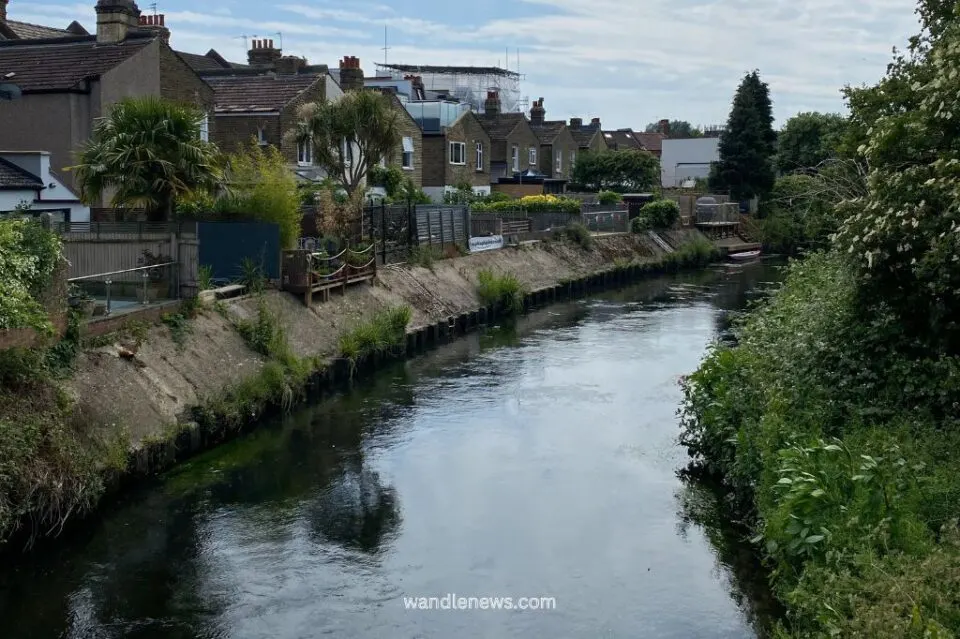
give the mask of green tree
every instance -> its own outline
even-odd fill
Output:
[[[698,138],[703,136],[703,132],[698,128],[693,126],[688,121],[678,120],[669,120],[669,137],[674,138]],[[644,130],[648,133],[660,132],[660,122],[654,122],[648,124]]]
[[[148,220],[159,221],[171,218],[178,198],[191,191],[216,189],[224,178],[216,146],[201,140],[201,125],[204,114],[197,109],[150,96],[125,99],[115,104],[106,118],[97,121],[91,138],[79,152],[78,164],[70,169],[76,172],[81,199],[87,203],[95,203],[106,193],[111,193],[110,202],[113,206],[146,208]]]
[[[776,135],[772,128],[773,118],[768,86],[759,78],[759,72],[755,70],[746,75],[737,90],[726,127],[720,136],[719,149],[720,159],[712,168],[709,182],[711,189],[728,190],[734,200],[745,200],[768,193],[773,186],[775,179],[773,160]]]
[[[351,195],[362,186],[369,170],[394,151],[400,142],[401,135],[398,126],[398,115],[387,97],[375,91],[351,91],[331,101],[320,103],[308,103],[301,108],[297,125],[290,135],[300,144],[308,143],[312,145],[313,161],[322,168]]]
[[[776,162],[778,170],[783,173],[816,170],[823,163],[830,158],[836,157],[845,131],[846,119],[838,114],[827,114],[815,112],[805,112],[788,119],[777,137],[777,149]]]
[[[599,192],[605,190],[624,192],[649,190],[660,182],[660,169],[659,160],[647,151],[632,149],[624,150],[609,150],[597,152],[587,152],[579,154],[573,170],[573,182]]]

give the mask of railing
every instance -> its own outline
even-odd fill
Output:
[[[354,278],[360,276],[367,276],[376,272],[376,256],[373,250],[375,244],[370,244],[367,248],[360,251],[347,248],[332,256],[326,256],[323,252],[309,253],[307,258],[313,285],[321,285],[328,284],[332,285],[349,283]]]
[[[70,304],[85,315],[110,315],[117,304],[127,307],[141,306],[164,301],[180,299],[179,270],[177,261],[156,264],[71,278],[67,280],[71,288]]]
[[[696,224],[703,225],[726,225],[739,224],[740,220],[740,216],[738,204],[734,203],[721,203],[719,204],[697,204],[696,209]]]
[[[609,233],[628,232],[630,228],[629,210],[621,208],[596,211],[584,211],[582,214],[583,223],[590,231],[598,233],[603,232]]]

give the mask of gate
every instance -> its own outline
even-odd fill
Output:
[[[199,222],[197,231],[199,246],[199,265],[211,267],[214,280],[234,281],[242,278],[244,274],[243,267],[245,260],[250,260],[260,267],[264,276],[272,280],[280,280],[280,246],[278,225],[272,223],[252,222]]]

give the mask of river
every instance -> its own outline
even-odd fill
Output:
[[[311,404],[194,460],[116,500],[65,539],[0,570],[0,636],[11,638],[81,637],[366,638],[580,637],[731,638],[762,636],[772,613],[762,571],[708,488],[677,477],[687,458],[676,444],[680,376],[693,370],[731,311],[742,309],[753,295],[780,276],[772,265],[758,264],[652,279],[630,288],[539,310],[510,326],[488,330],[387,369],[345,393]],[[411,603],[475,609],[408,609],[404,598],[422,598]],[[478,609],[510,603],[480,597],[513,598],[512,604],[542,609]]]

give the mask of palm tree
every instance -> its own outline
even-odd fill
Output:
[[[202,112],[189,106],[177,104],[155,97],[126,98],[114,105],[108,117],[97,122],[93,135],[78,154],[78,164],[68,169],[75,171],[81,199],[88,204],[97,201],[106,193],[110,193],[111,206],[144,207],[150,221],[159,221],[171,218],[177,198],[190,191],[215,189],[224,179],[216,146],[201,140]]]
[[[387,96],[375,91],[363,90],[348,92],[329,102],[306,104],[300,109],[297,127],[290,133],[300,146],[310,144],[313,162],[325,170],[331,179],[339,183],[351,196],[362,185],[370,167],[391,154],[400,142],[400,134],[397,114]]]

